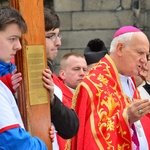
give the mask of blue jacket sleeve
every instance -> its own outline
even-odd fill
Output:
[[[0,133],[0,150],[14,150],[12,149],[17,150],[48,150],[44,142],[37,137],[33,137],[28,133],[30,132],[26,132],[23,128],[13,128],[13,129],[5,131],[5,132]]]

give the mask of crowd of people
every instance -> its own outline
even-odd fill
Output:
[[[27,31],[27,26],[24,20],[19,12],[13,8],[8,6],[0,6],[0,21],[1,25],[0,32],[1,39],[0,37],[1,44],[0,57],[1,75],[0,79],[1,87],[0,93],[1,99],[1,119],[0,125],[1,123],[0,129],[1,133],[0,148],[3,149],[14,149],[12,148],[19,149],[47,149],[46,145],[39,138],[35,137],[31,137],[27,131],[24,128],[22,120],[13,94],[17,87],[18,87],[21,80],[21,73],[17,73],[12,76],[12,83],[10,74],[16,69],[16,66],[10,62],[10,61],[17,51],[22,49],[20,42],[21,34]],[[56,129],[58,134],[63,138],[71,138],[77,133],[79,125],[79,120],[74,110],[69,108],[64,105],[59,98],[59,96],[52,80],[52,71],[49,69],[44,69],[43,74],[44,86],[50,91],[51,117],[53,123]],[[53,41],[53,46],[50,42],[51,49],[49,50],[49,46],[48,42],[46,42],[48,46],[47,51],[51,51],[53,49],[57,50],[57,46],[56,41],[60,41],[60,38],[58,37],[59,25],[59,17],[58,20],[58,26],[55,27],[56,24],[54,22],[51,27],[50,24],[46,24],[48,22],[53,21],[50,15],[55,15],[57,20],[57,16],[49,9],[45,8],[44,12],[46,21],[45,21],[45,29],[47,39],[49,35],[49,40]],[[54,32],[53,28],[56,28],[56,33]],[[8,50],[10,51],[8,54]],[[8,97],[5,96],[8,95]],[[46,127],[49,128],[51,127]]]
[[[51,121],[55,129],[55,132],[52,126],[46,127],[51,129],[49,135],[53,141],[53,150],[103,150],[107,149],[118,150],[148,150],[150,147],[150,133],[149,129],[150,117],[150,103],[149,99],[150,95],[150,79],[149,74],[150,70],[149,41],[146,35],[140,29],[133,26],[124,26],[119,28],[115,33],[110,46],[110,50],[108,51],[103,41],[97,38],[89,41],[85,49],[83,54],[73,52],[65,54],[60,61],[60,68],[59,75],[54,74],[53,66],[53,62],[57,55],[58,49],[61,45],[60,24],[60,20],[57,14],[49,8],[44,8],[46,47],[46,52],[48,69],[43,70],[42,74],[43,78],[44,86],[50,92]],[[20,41],[21,35],[27,32],[27,26],[21,14],[16,10],[9,6],[0,6],[0,81],[0,149],[11,149],[20,150],[33,149],[46,150],[47,146],[40,138],[31,136],[24,127],[18,107],[15,99],[14,94],[22,79],[21,73],[17,72],[15,64],[11,62],[12,57],[22,48]]]

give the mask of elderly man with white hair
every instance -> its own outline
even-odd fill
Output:
[[[149,42],[147,36],[139,29],[132,26],[123,26],[115,32],[114,37],[111,43],[110,50],[110,56],[106,54],[89,72],[77,88],[73,98],[74,104],[75,109],[79,117],[80,123],[79,131],[75,137],[72,141],[72,150],[92,150],[90,149],[99,150],[104,150],[108,149],[117,150],[140,150],[149,149],[150,142],[149,137],[149,128],[145,125],[150,123],[150,119],[146,116],[150,111],[150,101],[147,99],[141,99],[134,83],[131,77],[132,77],[138,74],[144,64],[147,63],[147,57],[149,53]]]

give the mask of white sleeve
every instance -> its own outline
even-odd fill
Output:
[[[61,90],[58,86],[54,84],[54,93],[61,101],[62,103],[62,97],[63,95]]]
[[[9,89],[0,81],[0,130],[1,132],[7,129],[7,128],[10,129],[17,125],[19,125],[23,127],[24,128],[21,118],[16,102],[14,98],[14,97]]]

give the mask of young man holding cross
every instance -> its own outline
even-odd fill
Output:
[[[37,137],[33,137],[25,130],[16,102],[12,93],[6,85],[0,80],[0,149],[4,149],[27,150],[47,150],[47,147],[44,142]],[[0,6],[0,75],[1,77],[6,75],[10,73],[11,75],[12,71],[17,67],[11,63],[9,62],[22,47],[20,41],[20,40],[22,33],[26,33],[27,31],[27,26],[23,18],[19,12],[13,8],[8,6]],[[54,88],[53,82],[51,79],[51,72],[49,69],[45,69],[42,74],[43,74],[44,87],[50,90],[50,97],[53,98],[53,94]]]

